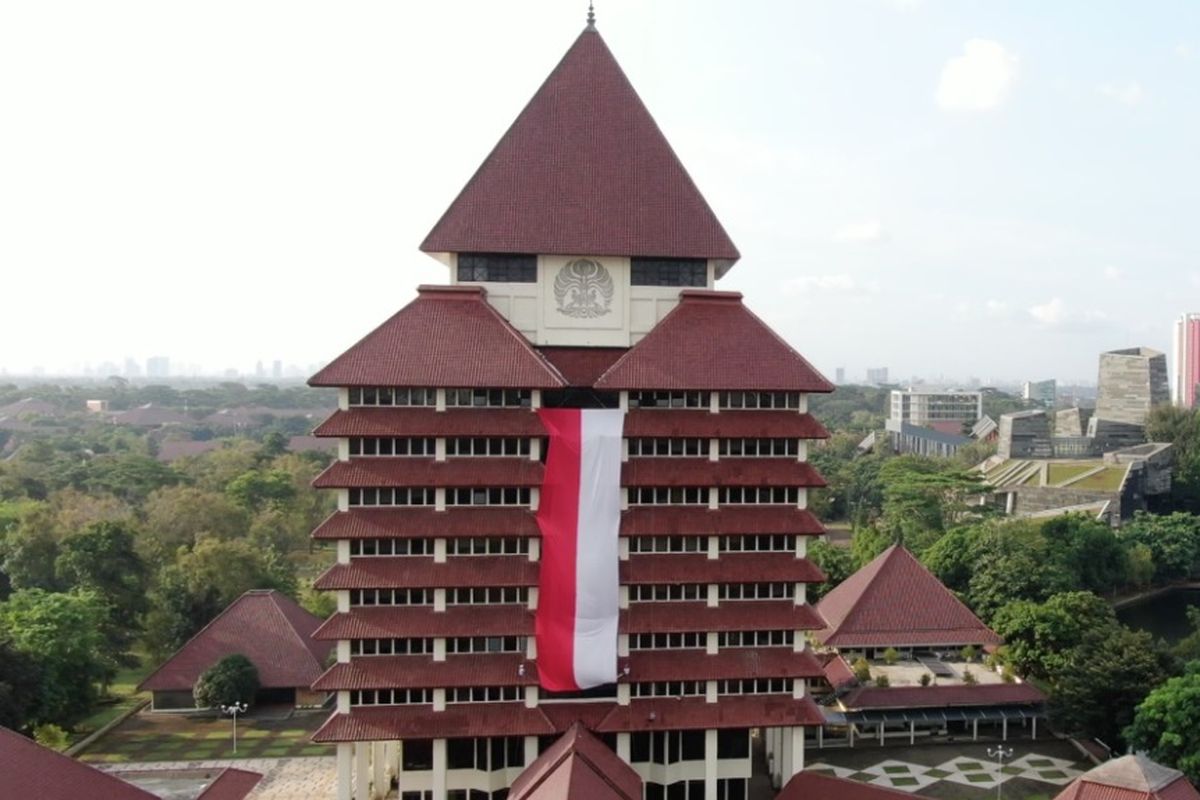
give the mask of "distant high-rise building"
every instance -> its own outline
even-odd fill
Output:
[[[1183,407],[1190,408],[1196,406],[1197,392],[1197,384],[1200,380],[1200,313],[1189,313],[1180,317],[1174,324],[1173,350],[1172,397],[1175,404]]]
[[[867,383],[871,384],[882,385],[888,383],[888,367],[881,367],[879,368],[868,368],[866,372],[866,377]]]
[[[844,367],[837,367],[835,371],[835,383],[842,386],[845,382],[845,371]]]
[[[142,373],[141,366],[137,360],[129,357],[126,357],[124,361],[124,373],[125,377],[139,377]]]
[[[283,378],[283,362],[278,359],[273,361],[271,370],[272,378],[277,380]]]
[[[1055,378],[1046,380],[1027,382],[1023,383],[1022,395],[1025,400],[1036,403],[1048,408],[1055,406],[1057,394],[1057,387]]]
[[[169,358],[166,356],[153,356],[147,359],[146,366],[146,373],[147,377],[167,377],[169,374]]]
[[[1144,427],[1148,413],[1155,407],[1169,403],[1169,387],[1165,354],[1149,348],[1135,347],[1102,353],[1100,357],[1097,399],[1094,420]]]
[[[261,360],[257,360],[255,368],[255,377],[261,379],[266,377],[266,371],[263,363]]]

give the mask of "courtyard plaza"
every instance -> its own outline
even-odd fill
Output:
[[[998,789],[1009,800],[1048,800],[1054,797],[1069,783],[1092,766],[1069,742],[1053,739],[1010,742],[1013,754],[1000,765],[987,752],[999,742],[980,743],[925,744],[913,747],[863,747],[811,751],[807,769],[932,798],[951,800],[985,800],[996,797]]]
[[[123,777],[168,800],[192,800],[201,784],[197,781],[188,782],[187,778],[171,778],[168,771],[185,773],[231,767],[258,773],[264,776],[248,796],[246,800],[317,800],[334,797],[336,780],[335,758],[329,757],[224,759],[216,760],[110,764],[97,765],[102,769],[119,777]],[[152,769],[157,775],[134,776]]]

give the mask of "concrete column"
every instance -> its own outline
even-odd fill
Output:
[[[823,738],[824,726],[823,724],[817,728],[817,741],[819,749],[823,749]]]
[[[447,739],[434,739],[432,750],[432,800],[447,800]]]
[[[1037,733],[1037,718],[1033,716],[1032,721],[1032,725],[1031,738],[1036,741]]]
[[[447,642],[445,638],[441,637],[435,637],[433,641],[433,650],[432,657],[435,662],[441,662],[445,661],[447,653]]]
[[[708,454],[710,462],[717,462],[719,459],[719,439],[713,438],[708,440]]]
[[[371,794],[372,800],[384,800],[390,787],[387,777],[387,760],[385,751],[386,743],[381,741],[371,743],[372,779],[372,789]]]
[[[780,786],[784,785],[794,772],[793,769],[792,728],[779,728],[779,738],[780,746],[777,761],[780,765]]]
[[[350,540],[341,539],[336,542],[337,552],[337,563],[345,565],[350,563],[351,556],[350,549]]]
[[[446,538],[439,537],[434,539],[434,563],[445,563],[447,558],[447,552],[448,548]]]
[[[790,729],[791,741],[791,771],[787,778],[789,778],[803,771],[805,763],[805,735],[804,728],[800,727],[794,727]]]
[[[707,607],[717,607],[719,604],[719,588],[717,584],[707,584]]]
[[[446,460],[447,456],[446,438],[442,437],[437,437],[435,440],[435,461],[441,462]]]
[[[880,745],[883,746],[885,742],[885,723],[881,722],[880,721],[878,735]]]
[[[359,742],[355,744],[354,785],[354,800],[371,800],[369,789],[370,785],[370,742]]]
[[[527,767],[537,759],[538,755],[538,738],[535,736],[526,736],[524,739],[524,766]]]
[[[706,633],[705,645],[706,649],[706,655],[716,655],[719,651],[719,634],[713,630]]]
[[[390,784],[390,778],[395,777],[398,783],[400,771],[400,755],[401,741],[393,741],[386,743],[385,749],[386,771]]]
[[[617,733],[616,751],[617,755],[626,763],[631,763],[631,733]]]
[[[717,798],[718,765],[717,746],[718,733],[716,729],[705,729],[705,763],[704,798]]]
[[[849,747],[852,748],[854,747],[855,732],[855,725],[851,722],[848,726],[848,739]]]
[[[915,721],[910,721],[910,746],[915,744]]]
[[[336,750],[337,756],[337,800],[352,800],[353,749],[354,745],[350,743],[339,743]]]
[[[1008,735],[1008,719],[1003,717],[1002,722],[1002,741],[1007,741]]]
[[[978,719],[972,721],[972,740],[977,742],[978,738]]]

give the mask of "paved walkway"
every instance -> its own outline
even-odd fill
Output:
[[[203,769],[225,767],[232,767],[259,773],[264,777],[249,796],[247,800],[322,800],[335,797],[336,779],[336,763],[334,758],[328,757],[305,758],[251,759],[201,761],[154,762],[95,765],[102,769],[117,775],[124,771],[137,770]]]

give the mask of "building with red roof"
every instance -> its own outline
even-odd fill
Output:
[[[917,735],[961,732],[978,739],[980,723],[1007,740],[1011,721],[1035,736],[1046,698],[1035,686],[978,663],[979,657],[1003,642],[903,546],[893,545],[829,592],[816,606],[825,626],[813,635],[823,650],[819,655],[824,680],[819,682],[829,724],[817,736],[822,747],[830,736],[852,743],[857,736],[877,736],[882,743],[891,735],[913,744]],[[854,668],[862,660],[868,662],[870,680],[861,682]]]
[[[613,750],[587,731],[582,725],[576,723],[519,775],[509,791],[508,800],[565,800],[569,798],[587,798],[591,800],[641,800],[643,796],[643,781],[636,771],[616,755]]]
[[[750,735],[761,730],[778,785],[803,768],[805,731],[824,721],[807,688],[823,675],[804,634],[825,624],[806,600],[806,585],[824,577],[806,557],[806,539],[824,531],[807,507],[808,491],[825,483],[807,461],[809,443],[829,435],[808,412],[808,394],[832,391],[832,384],[744,304],[740,293],[714,289],[740,255],[594,27],[590,23],[420,246],[449,268],[450,286],[420,286],[416,298],[315,375],[310,384],[339,388],[339,409],[314,432],[338,442],[338,458],[315,482],[338,495],[338,509],[313,535],[337,543],[337,561],[315,584],[338,595],[338,611],[313,635],[337,645],[337,661],[313,686],[337,695],[337,709],[314,739],[337,744],[339,798],[381,796],[395,779],[402,799],[512,790],[513,796],[544,797],[552,784],[576,796],[643,796],[619,780],[600,791],[597,775],[633,774],[644,783],[644,797],[746,797],[751,770]],[[620,477],[616,682],[567,697],[542,688],[536,638],[543,546],[536,518],[549,443],[538,408],[604,408],[625,410]]]
[[[75,800],[82,797],[91,800],[158,800],[157,796],[115,777],[41,745],[7,728],[0,727],[0,798],[37,798],[41,800]]]
[[[195,684],[203,672],[227,656],[237,654],[245,655],[257,668],[260,686],[257,703],[286,703],[301,707],[323,706],[328,695],[310,688],[324,670],[332,644],[312,637],[322,621],[303,609],[290,598],[274,590],[253,590],[245,593],[227,607],[142,682],[138,690],[152,692],[152,710],[193,710],[195,706],[192,694]]]
[[[1054,800],[1200,800],[1200,793],[1180,771],[1154,762],[1143,754],[1131,754],[1107,761],[1078,777],[1056,796]]]

